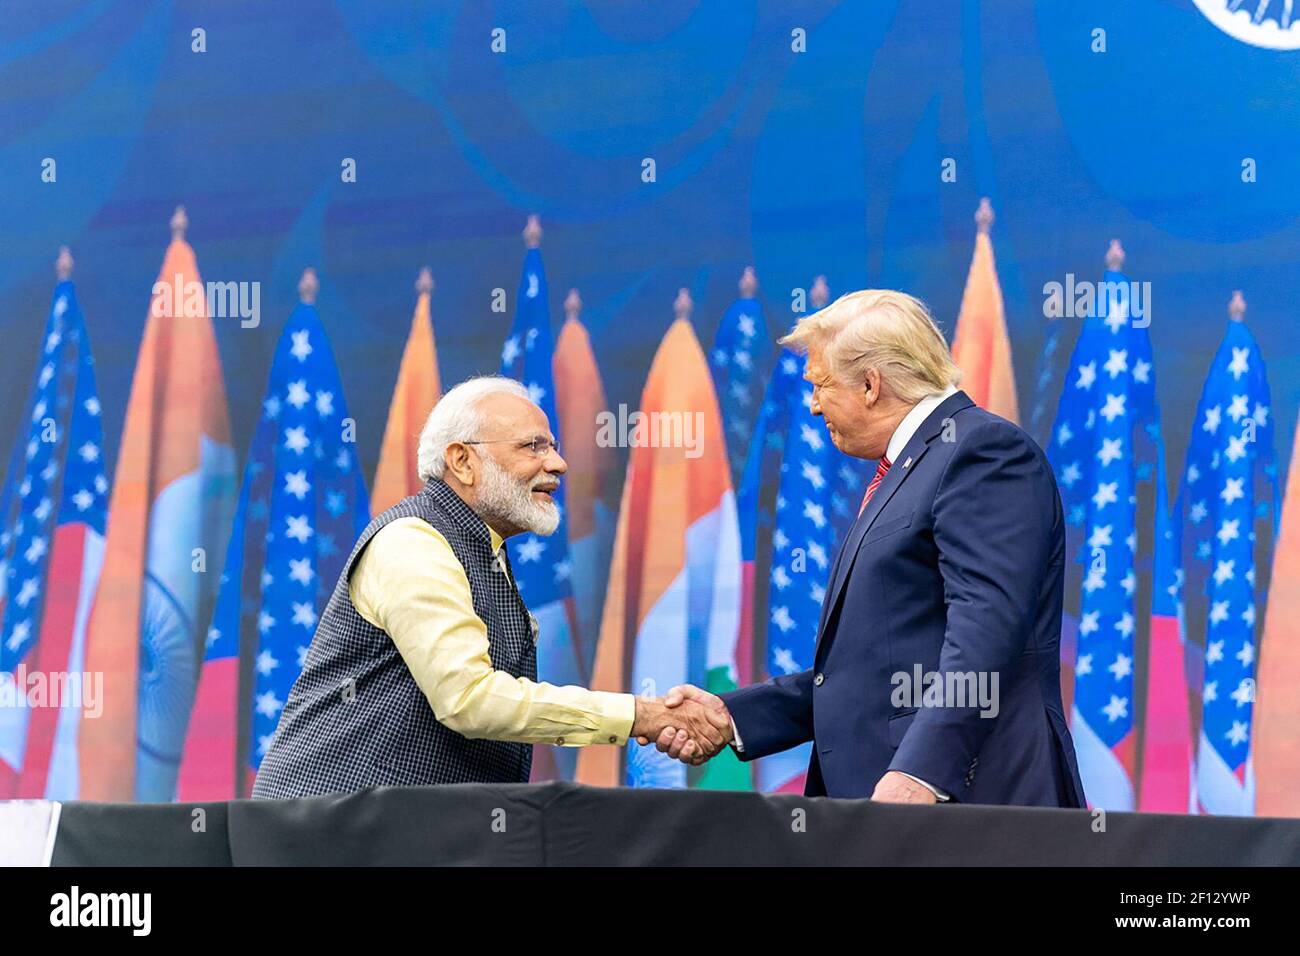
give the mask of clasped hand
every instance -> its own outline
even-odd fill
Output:
[[[632,732],[642,746],[654,743],[659,751],[688,764],[699,765],[719,752],[733,740],[733,725],[724,702],[716,696],[691,685],[681,685],[671,689],[663,699],[636,698],[636,715]]]

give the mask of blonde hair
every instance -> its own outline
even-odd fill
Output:
[[[953,361],[946,340],[925,305],[915,297],[899,291],[867,289],[846,294],[827,307],[803,318],[779,343],[805,354],[813,345],[822,349],[829,371],[837,380],[857,385],[866,381],[867,369],[875,368],[900,400],[912,404],[929,395],[941,392],[960,381],[961,372]]]

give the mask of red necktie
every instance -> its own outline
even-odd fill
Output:
[[[867,488],[859,510],[859,515],[863,512],[891,466],[891,463],[887,457],[882,457],[879,461],[876,471],[872,479]]]

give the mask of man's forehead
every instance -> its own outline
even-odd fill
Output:
[[[826,377],[826,370],[822,361],[821,349],[809,349],[806,359],[804,377],[811,381],[820,379]]]
[[[543,410],[529,399],[514,394],[502,392],[489,395],[481,401],[479,408],[487,417],[492,427],[497,430],[509,430],[517,433],[520,438],[532,437],[534,434],[549,435],[549,423]]]

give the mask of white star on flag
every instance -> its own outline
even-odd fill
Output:
[[[530,535],[518,548],[518,554],[521,562],[531,562],[540,560],[543,551],[546,549],[546,545],[535,535]]]
[[[802,442],[812,451],[819,451],[823,447],[824,442],[819,431],[815,429],[806,423],[800,423],[800,437]]]
[[[1108,394],[1105,401],[1105,405],[1099,413],[1106,419],[1108,423],[1112,423],[1118,417],[1125,415],[1125,409],[1126,395],[1122,394],[1117,395],[1113,394]]]
[[[1221,406],[1217,405],[1206,409],[1205,415],[1205,419],[1202,426],[1203,430],[1212,434],[1216,434],[1221,421]]]
[[[1240,377],[1249,370],[1249,348],[1232,348],[1233,357],[1228,366],[1228,371],[1233,375],[1235,380],[1240,380]]]
[[[789,648],[778,647],[774,649],[773,657],[774,661],[781,670],[783,674],[792,674],[798,672],[800,669]]]
[[[803,513],[804,516],[810,519],[815,526],[820,529],[826,525],[827,519],[824,514],[823,506],[805,498]]]
[[[807,461],[801,461],[801,476],[816,490],[820,490],[825,486],[826,482],[819,467]]]
[[[1127,717],[1127,709],[1128,699],[1119,697],[1115,695],[1111,695],[1109,704],[1102,710],[1112,723],[1122,717]]]
[[[312,353],[313,349],[309,341],[309,331],[305,329],[291,333],[292,344],[290,352],[299,362],[303,362]]]
[[[299,426],[285,430],[285,439],[284,444],[287,449],[297,454],[301,454],[307,448],[310,443],[304,427]]]
[[[1228,478],[1220,495],[1225,504],[1230,505],[1235,501],[1244,497],[1244,492],[1243,488],[1244,478]]]
[[[1228,608],[1230,602],[1225,600],[1212,603],[1209,619],[1211,625],[1216,625],[1228,619]],[[1212,662],[1208,652],[1205,661]],[[1218,642],[1221,648],[1223,642]]]
[[[807,555],[823,572],[828,567],[829,559],[826,550],[820,542],[809,542],[806,549]]]
[[[502,352],[502,364],[507,365],[511,364],[521,355],[519,339],[515,336],[511,336],[505,340]]]
[[[1235,560],[1218,560],[1213,576],[1216,585],[1221,585],[1235,577],[1234,572]]]
[[[1108,361],[1103,366],[1112,379],[1116,378],[1118,375],[1127,370],[1127,350],[1110,350]]]
[[[307,516],[286,516],[287,527],[286,535],[304,544],[314,533]]]
[[[1107,467],[1115,461],[1123,457],[1122,446],[1122,438],[1111,439],[1103,438],[1102,443],[1102,448],[1098,451],[1096,456],[1101,463],[1103,467]]]
[[[1113,663],[1106,668],[1113,674],[1115,679],[1118,680],[1128,675],[1132,672],[1132,661],[1130,657],[1122,653],[1118,653]],[[1132,624],[1131,617],[1130,615],[1129,626],[1131,632]]]
[[[1110,504],[1117,502],[1117,494],[1118,482],[1103,482],[1098,485],[1097,490],[1092,498],[1095,507],[1099,510]]]
[[[304,558],[300,559],[290,559],[290,578],[295,581],[303,585],[309,585],[315,575],[309,558]]]
[[[1249,678],[1244,678],[1239,683],[1237,687],[1230,696],[1236,703],[1239,708],[1253,702],[1254,696],[1253,683]]]
[[[309,630],[314,628],[317,620],[317,617],[312,602],[293,602],[293,623],[301,625]]]
[[[305,497],[311,486],[307,479],[305,470],[285,474],[285,485],[284,489],[286,493],[294,495],[300,501]]]

